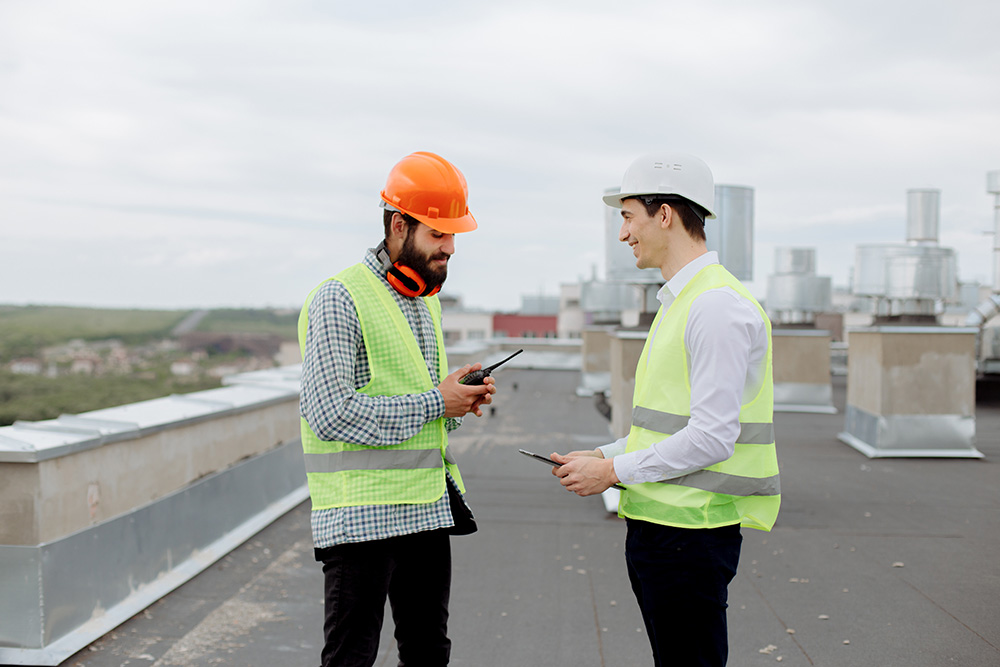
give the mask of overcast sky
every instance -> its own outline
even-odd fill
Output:
[[[946,2],[846,0],[748,1],[398,2],[280,1],[0,0],[0,302],[171,308],[203,306],[297,306],[315,284],[361,258],[382,236],[378,193],[391,166],[413,150],[437,151],[465,172],[479,230],[458,237],[446,288],[471,307],[516,310],[522,294],[558,294],[559,285],[604,272],[604,189],[618,186],[626,166],[639,154],[666,149],[695,153],[711,166],[717,183],[751,186],[755,193],[754,293],[764,298],[776,246],[815,247],[818,273],[846,286],[857,244],[905,241],[906,190],[925,187],[941,189],[941,244],[958,252],[960,280],[992,283],[993,196],[986,194],[986,172],[1000,169],[1000,4],[995,0]]]

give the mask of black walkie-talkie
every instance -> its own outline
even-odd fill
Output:
[[[523,348],[501,361],[486,368],[471,372],[460,379],[459,383],[467,385],[480,385],[484,384],[484,379],[490,376],[491,372],[514,357],[523,352]]]

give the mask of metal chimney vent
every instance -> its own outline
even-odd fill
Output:
[[[857,246],[852,290],[854,294],[872,298],[875,303],[876,321],[884,324],[899,323],[935,322],[939,304],[956,299],[957,293],[957,259],[953,249],[938,246],[940,191],[928,189],[908,190],[907,233],[907,244],[871,244]]]
[[[995,199],[994,206],[994,259],[993,270],[994,274],[993,293],[1000,294],[1000,171],[992,171],[987,173],[987,192],[994,195]]]
[[[813,324],[816,314],[830,310],[832,298],[831,278],[815,276],[816,252],[814,248],[778,247],[775,253],[775,273],[768,277],[766,308],[768,315],[775,324]]]

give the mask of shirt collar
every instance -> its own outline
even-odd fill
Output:
[[[662,304],[666,305],[674,300],[689,282],[694,278],[697,273],[707,266],[719,263],[717,251],[707,251],[684,266],[658,291],[657,298]]]
[[[386,275],[389,265],[381,260],[378,255],[378,251],[382,248],[382,244],[374,248],[369,248],[366,253],[364,260],[364,264],[387,285],[391,287],[386,279]]]

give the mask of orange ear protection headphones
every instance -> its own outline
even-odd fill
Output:
[[[409,297],[417,297],[432,296],[440,291],[441,285],[429,289],[421,276],[411,267],[396,262],[389,267],[386,277],[388,282],[400,293]]]
[[[441,285],[429,288],[423,278],[411,267],[398,262],[390,264],[388,252],[383,242],[376,250],[376,256],[387,271],[386,278],[390,285],[401,294],[408,297],[417,297],[432,296],[440,291]]]

